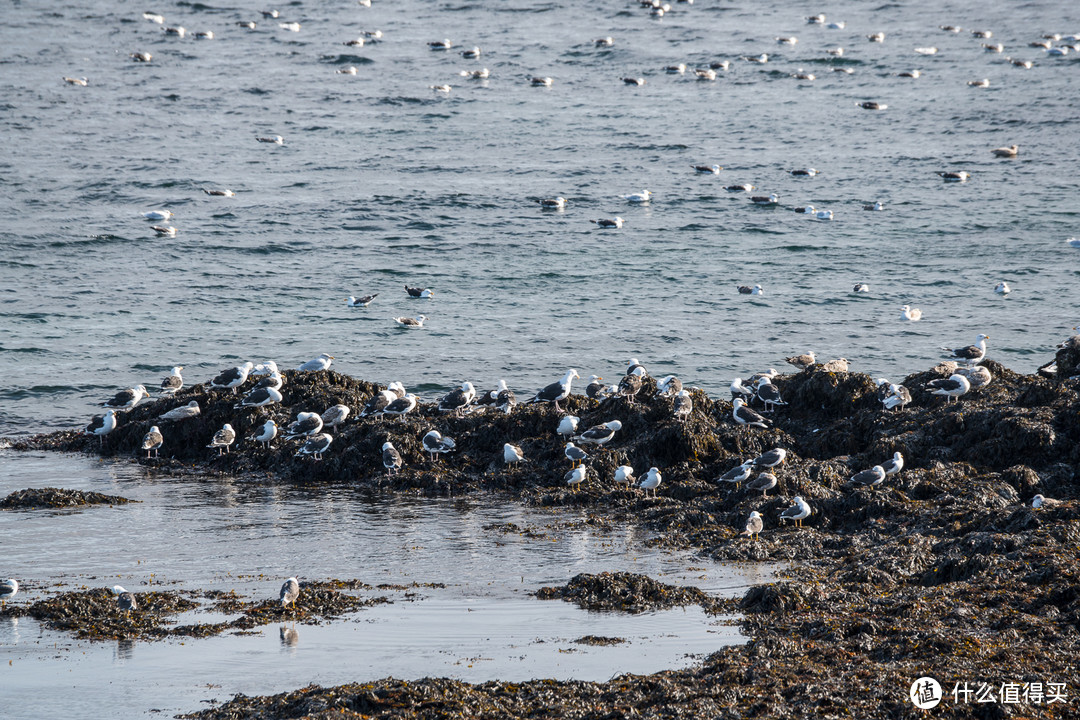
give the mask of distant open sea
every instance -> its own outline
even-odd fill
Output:
[[[1080,52],[1057,57],[1027,45],[1049,32],[1080,33],[1080,4],[1064,2],[763,3],[699,0],[654,19],[635,2],[418,1],[278,3],[279,20],[261,17],[268,3],[133,2],[8,3],[0,37],[0,433],[10,436],[82,425],[115,390],[141,383],[151,386],[178,363],[191,384],[247,359],[294,367],[324,351],[335,355],[334,370],[384,383],[396,379],[429,398],[467,379],[486,390],[503,377],[522,397],[573,368],[615,379],[633,355],[651,369],[719,393],[735,375],[784,366],[783,357],[813,349],[823,358],[847,357],[853,370],[899,379],[939,360],[941,345],[967,345],[986,332],[990,356],[1019,371],[1034,371],[1077,322],[1079,252],[1064,240],[1080,234]],[[740,182],[780,196],[779,208],[760,208],[724,187]],[[176,238],[156,238],[143,212],[171,209]],[[726,58],[732,65],[713,82],[696,80],[691,70]],[[141,16],[148,9],[189,31],[182,39]],[[400,330],[391,318],[422,313],[429,319],[421,330]],[[835,212],[831,223],[790,211],[807,204]],[[569,201],[563,212],[543,211],[534,200],[559,195]],[[846,24],[843,30],[805,23],[817,11]],[[346,308],[346,296],[380,293],[368,308]],[[377,28],[384,37],[357,48],[342,43]],[[599,230],[588,220],[619,215],[622,230]],[[435,289],[432,300],[409,299],[404,284]],[[637,207],[621,197],[648,187],[653,202]],[[899,321],[904,303],[924,310],[921,323]],[[989,150],[1017,143],[1020,157],[996,160]],[[937,171],[970,171],[966,183],[944,183]],[[489,67],[489,80],[466,80],[459,71]],[[692,164],[723,165],[720,175],[695,175]],[[739,284],[762,284],[763,297],[738,295]],[[426,42],[447,38],[450,51],[429,51]],[[809,166],[821,175],[795,178],[788,171]],[[880,112],[856,107],[869,99],[889,105]],[[551,76],[552,87],[531,87],[532,76]],[[256,142],[255,137],[280,134],[283,146]],[[208,197],[211,188],[231,188],[236,197]],[[1014,289],[1007,298],[992,291],[1003,279]],[[686,75],[663,72],[675,62],[689,65]],[[476,45],[483,51],[476,61],[458,52]],[[87,87],[66,84],[63,76],[88,78]],[[1006,52],[986,53],[980,44],[998,42]],[[148,64],[131,60],[136,50],[154,55]],[[277,27],[286,20],[302,23],[298,33]],[[624,76],[645,77],[644,86],[625,85]],[[1005,58],[1034,60],[1026,71]],[[766,65],[741,59],[765,53]],[[880,199],[884,212],[861,209]],[[451,83],[449,95],[429,87]]]

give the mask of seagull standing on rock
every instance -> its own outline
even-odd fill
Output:
[[[648,472],[641,482],[639,487],[645,490],[646,497],[648,497],[650,489],[653,493],[653,497],[656,497],[656,491],[662,480],[661,474],[658,468],[654,466]]]
[[[561,381],[554,383],[548,385],[536,393],[534,397],[528,401],[529,403],[544,402],[550,402],[554,403],[556,411],[562,411],[558,403],[570,395],[572,381],[576,378],[581,379],[575,368],[570,368]]]
[[[978,334],[975,345],[958,348],[941,348],[947,352],[950,359],[961,360],[966,361],[969,366],[975,366],[984,359],[986,352],[986,341],[990,339],[988,335],[982,334]]]
[[[522,462],[525,460],[522,449],[518,446],[509,443],[505,443],[503,448],[504,452],[503,456],[504,464],[510,465]]]
[[[402,457],[391,442],[387,441],[382,446],[381,454],[382,462],[387,471],[388,477],[401,469],[403,463]]]
[[[756,511],[752,511],[747,521],[744,532],[741,534],[749,536],[753,540],[757,540],[760,533],[763,528],[763,519],[759,512]]]
[[[766,418],[750,408],[746,404],[742,398],[736,398],[732,401],[733,405],[733,417],[738,424],[754,427],[767,428],[771,422]]]
[[[956,374],[952,374],[949,378],[930,381],[926,386],[933,394],[947,397],[947,403],[967,393],[970,389],[970,383],[967,378],[962,375]]]
[[[802,521],[812,513],[811,508],[801,497],[797,496],[794,499],[794,505],[781,513],[780,518],[781,521],[790,520],[794,521],[798,527],[802,528]]]
[[[776,476],[772,473],[762,472],[753,480],[747,484],[747,489],[754,491],[761,490],[763,497],[767,497],[767,491],[777,486],[778,480]]]
[[[601,446],[613,439],[616,432],[622,428],[622,423],[617,420],[613,420],[606,423],[594,426],[574,438],[580,442],[595,444]]]

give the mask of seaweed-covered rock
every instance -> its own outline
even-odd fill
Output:
[[[132,502],[128,498],[93,492],[46,487],[21,490],[12,492],[0,502],[0,509],[51,509],[76,507],[100,504],[117,505]]]
[[[580,574],[573,577],[564,587],[543,587],[535,594],[541,599],[563,599],[571,601],[586,609],[616,611],[632,613],[689,605],[700,605],[708,611],[716,611],[721,602],[697,588],[687,588],[661,583],[642,575],[623,572],[606,572],[599,574]]]

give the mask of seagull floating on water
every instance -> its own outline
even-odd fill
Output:
[[[994,291],[997,294],[1004,295],[1008,295],[1011,291],[1010,287],[1004,280],[995,286]]]
[[[900,320],[915,322],[921,320],[922,312],[919,308],[912,308],[908,305],[903,305],[901,308],[901,313]]]
[[[764,293],[762,286],[758,285],[750,286],[742,285],[737,287],[738,294],[753,295],[763,295]]]
[[[600,219],[590,220],[590,222],[594,223],[600,228],[611,228],[618,229],[622,228],[624,221],[621,217],[616,216],[616,217],[609,219]]]
[[[751,197],[752,203],[759,206],[776,206],[780,200],[776,193],[773,193],[768,196],[757,196]]]
[[[853,293],[869,293],[870,289],[868,284],[864,283],[856,283],[853,288]]]
[[[408,317],[396,317],[392,319],[401,326],[409,329],[418,328],[422,328],[427,316],[419,315],[414,318]]]
[[[258,142],[265,143],[280,145],[284,145],[284,138],[278,134],[273,136],[257,136],[256,139]]]
[[[425,299],[429,299],[434,297],[434,291],[428,288],[411,287],[406,284],[404,287],[410,297]]]
[[[1010,158],[1014,158],[1018,156],[1018,145],[1014,144],[1010,146],[992,149],[991,152],[995,157]]]
[[[347,307],[366,307],[378,296],[378,292],[373,294],[361,296],[359,299],[354,296],[349,296],[347,299]]]
[[[623,198],[632,203],[648,203],[652,195],[651,191],[646,189],[639,193],[634,193],[622,196]]]
[[[721,170],[724,169],[720,166],[715,164],[713,165],[693,165],[695,172],[701,174],[710,174],[719,175]]]

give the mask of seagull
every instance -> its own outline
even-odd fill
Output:
[[[591,375],[586,389],[586,396],[592,399],[602,399],[608,388],[605,384],[601,382],[603,378],[597,375]]]
[[[832,210],[819,210],[815,212],[815,217],[820,220],[824,220],[829,221],[833,220],[834,215]]]
[[[558,434],[564,436],[571,436],[575,434],[580,420],[577,416],[567,415],[561,419],[557,429]]]
[[[194,36],[196,40],[211,40],[215,37],[213,31],[197,31]]]
[[[1014,144],[1014,145],[992,149],[991,152],[995,157],[1010,158],[1018,157],[1018,145]]]
[[[588,458],[588,454],[582,449],[574,445],[572,441],[565,444],[564,454],[572,463],[572,467],[577,467],[578,463],[582,463]]]
[[[826,28],[833,29],[846,29],[846,21],[835,21],[827,24]]]
[[[143,385],[138,385],[133,388],[123,390],[119,392],[112,398],[103,403],[103,407],[110,408],[120,411],[130,410],[149,395],[146,389]]]
[[[302,455],[312,455],[316,461],[322,460],[322,454],[326,452],[333,440],[333,436],[328,433],[320,433],[309,437],[303,445],[299,448],[295,454],[296,458]]]
[[[1034,64],[1031,60],[1023,60],[1008,58],[1006,58],[1012,65],[1026,69],[1031,69]]]
[[[616,392],[618,396],[626,398],[629,404],[633,404],[636,396],[641,388],[643,379],[647,374],[645,368],[639,366],[622,378],[619,383]]]
[[[816,354],[812,351],[808,351],[806,354],[784,358],[786,362],[800,369],[805,369],[815,364],[816,362]]]
[[[673,375],[666,375],[657,382],[657,397],[670,397],[678,394],[683,391],[683,382]]]
[[[646,189],[639,193],[634,193],[622,196],[623,198],[632,203],[636,203],[640,204],[649,202],[653,193],[647,189]]]
[[[432,50],[448,50],[452,48],[452,42],[448,39],[444,39],[440,41],[432,41],[427,43],[428,47]]]
[[[807,24],[824,24],[827,17],[823,14],[818,14],[811,16],[806,16],[806,20]]]
[[[174,226],[161,226],[155,225],[150,227],[158,237],[175,237],[178,231]]]
[[[104,443],[104,436],[113,431],[117,426],[118,422],[115,410],[109,409],[102,415],[98,415],[94,416],[89,424],[84,428],[83,433],[97,435],[99,439],[102,447]]]
[[[571,391],[571,384],[574,378],[581,379],[575,368],[570,368],[561,381],[554,383],[548,385],[536,393],[534,397],[528,401],[529,403],[542,402],[553,402],[555,406],[556,411],[562,411],[558,403],[569,396]]]
[[[249,437],[249,439],[260,443],[269,450],[272,440],[277,436],[278,431],[278,427],[275,421],[271,419],[265,422],[261,427],[258,433]]]
[[[476,80],[477,79],[486,79],[490,77],[490,72],[488,68],[479,68],[481,69],[459,71],[460,76]]]
[[[63,79],[66,83],[76,86],[84,87],[88,85],[88,78],[84,77],[78,78],[65,76]]]
[[[881,484],[886,476],[886,472],[882,466],[877,465],[870,469],[862,471],[849,478],[849,482],[858,486],[867,486],[872,487]]]
[[[896,474],[900,472],[904,465],[904,459],[902,454],[898,451],[895,451],[891,459],[881,464],[880,466],[884,471],[886,476]]]
[[[112,587],[112,591],[117,597],[117,607],[127,615],[139,608],[134,594],[124,589],[122,586],[117,585]]]
[[[430,90],[431,89],[437,92],[446,93],[450,93],[452,89],[452,86],[448,84],[441,84],[439,85],[430,86]]]
[[[943,178],[947,182],[966,182],[971,176],[971,174],[965,171],[948,171],[946,172],[940,171],[936,173]]]
[[[855,293],[869,293],[870,289],[868,284],[864,283],[856,283],[854,286],[852,291]]]
[[[427,316],[419,315],[414,318],[406,317],[396,317],[392,319],[401,326],[405,328],[422,328]]]
[[[888,108],[888,105],[874,101],[865,101],[863,102],[857,102],[856,104],[857,106],[867,110],[884,110]]]
[[[826,48],[825,52],[831,56],[836,57],[843,57],[845,51],[843,47],[838,47],[834,48]]]
[[[452,438],[446,437],[434,429],[424,435],[421,442],[425,451],[430,453],[432,461],[435,461],[437,455],[450,452],[456,450],[456,443]]]
[[[677,63],[677,64],[665,66],[664,69],[667,74],[685,74],[687,68],[686,64],[681,63]]]
[[[784,45],[794,45],[798,43],[798,38],[794,36],[781,36],[775,38],[777,44]]]
[[[642,77],[623,77],[622,80],[624,84],[637,86],[641,86],[646,84],[646,79]]]
[[[139,62],[147,63],[151,61],[153,56],[147,52],[136,52],[129,55],[134,61]]]
[[[285,22],[283,23],[279,23],[278,25],[281,29],[293,32],[299,32],[301,28],[301,24],[298,22]]]
[[[378,293],[369,295],[365,295],[359,298],[350,295],[347,299],[347,307],[367,307],[378,295]]]
[[[152,451],[155,457],[159,457],[159,450],[163,443],[163,437],[157,425],[151,427],[144,437],[141,445],[141,449],[147,451],[147,459],[149,459]]]
[[[511,410],[517,405],[517,401],[515,393],[507,387],[504,380],[500,380],[499,385],[498,394],[496,400],[497,409],[502,410],[507,414],[510,414]]]
[[[508,465],[521,462],[525,460],[523,453],[520,447],[509,443],[505,443],[503,448],[504,452],[503,454],[504,464]]]
[[[890,410],[899,406],[901,411],[905,406],[911,402],[911,395],[909,390],[902,385],[894,385],[889,386],[889,394],[882,402],[886,410]]]
[[[279,135],[274,135],[272,136],[258,136],[255,138],[258,142],[271,144],[282,145],[284,144],[284,138]]]
[[[881,201],[877,201],[872,204],[863,205],[863,210],[870,211],[880,211],[884,210],[884,205]]]
[[[782,400],[778,387],[771,383],[770,379],[763,377],[758,381],[756,395],[764,404],[766,413],[775,409],[775,405],[786,405],[787,403]]]
[[[382,462],[387,471],[388,476],[400,470],[403,464],[402,458],[391,442],[387,441],[382,446]]]
[[[234,407],[238,409],[248,407],[263,407],[282,402],[283,397],[279,390],[273,387],[256,387],[236,405]]]
[[[901,313],[900,320],[915,322],[920,320],[922,316],[922,311],[917,308],[912,308],[908,305],[903,305],[901,308]]]
[[[323,353],[315,358],[299,366],[297,371],[308,372],[312,372],[326,370],[329,368],[335,358],[327,353]]]
[[[715,70],[711,68],[700,68],[694,70],[694,74],[699,80],[708,81],[716,81],[717,74]]]
[[[254,366],[248,375],[260,376],[258,375],[272,375],[279,372],[277,364],[274,360],[269,360]]]
[[[616,216],[616,217],[609,219],[604,218],[600,219],[590,220],[590,222],[594,223],[600,228],[610,228],[621,229],[623,225],[624,221],[621,217]]]
[[[733,417],[738,424],[756,427],[766,428],[772,422],[747,406],[745,402],[742,398],[736,398],[732,400],[733,406]]]
[[[811,508],[801,497],[797,496],[794,499],[794,505],[781,513],[780,521],[791,520],[795,521],[798,527],[802,527],[802,520],[811,515]]]
[[[990,81],[987,79],[976,80],[968,81],[968,85],[972,87],[983,88],[990,87]]]
[[[877,32],[867,35],[867,39],[873,42],[883,42],[885,38],[885,34],[882,32]]]
[[[223,450],[227,453],[231,444],[234,442],[236,435],[234,430],[230,424],[227,423],[223,425],[222,429],[216,432],[207,448],[218,448],[220,457]]]
[[[552,198],[545,198],[537,200],[537,201],[543,209],[556,210],[564,210],[567,202],[565,198],[561,196],[559,196]]]
[[[239,366],[223,371],[210,381],[210,387],[218,389],[232,389],[234,395],[237,394],[237,388],[245,383],[254,366],[252,362],[247,362],[243,365]]]
[[[323,425],[321,417],[319,413],[311,412],[300,412],[292,423],[286,428],[286,439],[304,436],[310,437],[322,432]]]
[[[622,485],[629,485],[635,482],[634,472],[632,467],[628,465],[624,465],[616,468],[614,476],[614,483]]]
[[[947,404],[951,399],[959,397],[970,390],[970,383],[967,378],[962,375],[954,374],[948,378],[935,380],[927,383],[926,387],[931,390],[934,395],[947,396]]]
[[[639,485],[639,487],[646,491],[646,498],[651,489],[653,492],[653,497],[656,497],[656,490],[661,483],[662,477],[658,468],[654,466],[650,468],[650,469]]]
[[[346,405],[342,404],[336,404],[324,411],[320,417],[322,421],[324,428],[336,429],[338,425],[343,424],[351,413],[351,409]]]
[[[706,165],[691,165],[697,174],[710,174],[719,175],[723,167],[714,164],[710,166]]]
[[[199,415],[201,411],[197,401],[193,400],[186,405],[177,407],[158,416],[159,420],[174,421],[185,419]]]
[[[295,603],[298,598],[300,591],[299,583],[295,577],[290,577],[282,584],[279,596],[279,601],[283,609],[291,604],[295,609]]]
[[[648,374],[646,368],[639,362],[638,358],[634,357],[629,359],[625,374],[632,374],[640,368],[642,371],[641,375],[644,376]]]
[[[758,188],[751,184],[738,184],[736,185],[730,185],[723,188],[728,192],[751,192]]]
[[[467,59],[474,59],[479,58],[482,53],[481,49],[477,45],[472,48],[460,52],[462,56]]]
[[[144,12],[142,16],[146,19],[157,24],[164,24],[164,17],[159,14],[151,12]]]
[[[679,391],[675,397],[673,409],[673,414],[676,419],[684,419],[690,416],[693,410],[693,404],[690,391],[685,389]]]
[[[187,31],[184,27],[180,26],[174,27],[165,27],[163,30],[166,35],[173,35],[177,36],[181,38],[185,37]]]
[[[622,423],[617,420],[613,420],[592,427],[574,438],[580,442],[584,443],[595,444],[601,446],[613,439],[616,432],[622,428]]]
[[[175,215],[170,211],[166,210],[156,210],[143,213],[144,218],[153,221],[162,221],[171,219]]]
[[[587,468],[583,465],[568,472],[564,477],[568,486],[572,486],[576,492],[578,486],[587,478]]]
[[[553,78],[544,76],[546,77],[532,77],[530,80],[530,84],[535,87],[551,87],[553,83]]]
[[[914,69],[915,70],[902,71],[897,74],[898,77],[915,79],[919,78],[922,74],[920,70]]]
[[[614,44],[614,40],[610,35],[605,37],[598,38],[593,41],[595,46],[600,47],[612,47]]]
[[[457,389],[444,396],[436,409],[440,412],[456,412],[462,410],[472,403],[476,396],[475,388],[471,382],[465,382]]]
[[[753,471],[753,460],[749,460],[728,470],[719,477],[716,482],[722,482],[733,483],[737,485],[748,479]]]
[[[949,353],[947,357],[957,360],[963,360],[967,362],[970,367],[976,365],[985,358],[986,348],[986,341],[991,338],[984,334],[978,334],[976,341],[977,344],[959,348],[942,348],[945,352]]]
[[[747,485],[747,489],[755,491],[762,490],[763,497],[767,497],[767,491],[775,487],[778,482],[777,478],[774,474],[766,472],[760,472],[758,477],[751,481]]]
[[[0,609],[2,609],[6,601],[18,594],[19,584],[15,579],[9,578],[3,581],[0,581]]]
[[[237,194],[229,189],[205,189],[204,187],[203,192],[210,196],[233,197]]]
[[[739,397],[752,398],[756,396],[756,392],[751,388],[745,386],[741,378],[737,377],[732,380],[730,387],[731,394],[733,399]]]
[[[416,408],[418,400],[416,394],[408,393],[404,397],[395,399],[386,406],[381,412],[385,415],[394,415],[402,418]]]
[[[738,293],[748,295],[763,295],[764,293],[762,286],[758,284],[752,287],[747,285],[737,286]]]
[[[1005,295],[1010,294],[1011,290],[1010,286],[1004,281],[1001,281],[994,289],[995,294]]]
[[[806,168],[804,169],[797,169],[789,171],[792,176],[801,177],[812,177],[822,173],[813,168]]]
[[[747,521],[744,532],[741,534],[749,536],[752,540],[756,540],[758,536],[763,528],[763,521],[760,513],[756,511],[752,511]]]
[[[776,193],[773,193],[768,196],[755,196],[751,197],[752,203],[759,206],[774,206],[778,204],[779,198]]]
[[[1032,508],[1037,510],[1044,508],[1049,508],[1058,505],[1060,501],[1059,500],[1047,498],[1040,494],[1036,494],[1032,500]]]
[[[752,460],[755,468],[773,468],[777,467],[783,463],[787,455],[787,451],[782,448],[774,448],[764,453]]]

